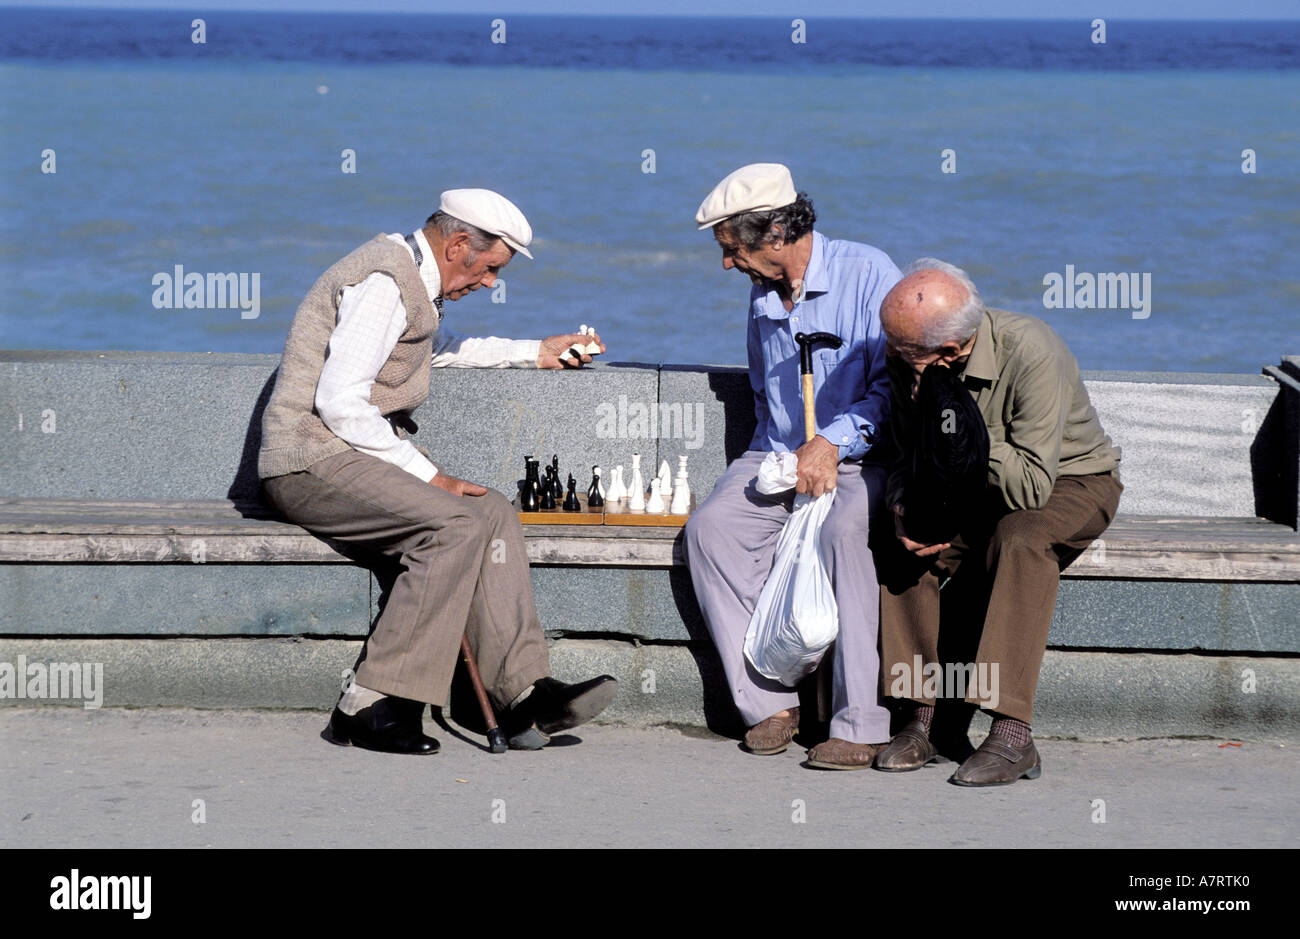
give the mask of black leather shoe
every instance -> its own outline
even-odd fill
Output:
[[[618,688],[617,680],[607,674],[578,684],[568,684],[549,677],[534,682],[532,694],[505,715],[502,724],[513,747],[517,738],[526,733],[530,728],[546,737],[581,725],[599,714],[613,701]],[[538,747],[524,746],[516,748],[534,749]]]
[[[352,745],[380,752],[427,755],[440,752],[439,741],[422,733],[421,718],[424,707],[422,703],[387,696],[358,711],[355,716],[346,715],[336,706],[330,720],[331,742],[344,746]]]

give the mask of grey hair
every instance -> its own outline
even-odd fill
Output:
[[[795,242],[812,230],[816,220],[816,215],[811,200],[806,193],[800,192],[793,203],[771,210],[759,210],[739,214],[723,220],[718,227],[738,240],[742,246],[750,250],[755,250],[766,244]],[[772,230],[774,226],[779,226],[780,235]]]
[[[466,258],[466,265],[472,264],[482,252],[490,249],[501,239],[497,236],[438,209],[426,221],[426,225],[433,224],[445,240],[460,232],[469,234],[469,253]]]
[[[928,351],[936,350],[946,342],[965,343],[977,330],[981,322],[985,308],[978,290],[967,273],[954,265],[932,257],[924,257],[914,261],[902,272],[905,276],[924,270],[936,270],[946,274],[960,283],[967,290],[967,296],[961,305],[944,316],[936,317],[924,326],[922,337]]]

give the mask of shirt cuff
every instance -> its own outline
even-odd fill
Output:
[[[861,458],[865,454],[868,448],[867,444],[852,417],[847,415],[837,419],[819,432],[822,437],[837,447],[840,460]]]
[[[413,458],[401,468],[427,483],[431,481],[438,473],[438,468],[420,453],[415,452]]]
[[[512,344],[509,366],[520,368],[536,368],[540,350],[541,340],[514,340]]]

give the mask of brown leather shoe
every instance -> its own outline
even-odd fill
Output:
[[[913,720],[906,725],[881,752],[877,757],[874,768],[886,772],[903,772],[917,770],[930,763],[941,759],[937,749],[930,739],[928,730],[920,720]]]
[[[960,786],[994,786],[1011,784],[1022,778],[1035,779],[1041,775],[1041,760],[1032,739],[1025,748],[1018,748],[991,734],[970,757],[958,768],[949,781]]]
[[[807,763],[810,767],[835,770],[857,770],[871,767],[878,754],[885,748],[886,744],[857,744],[838,738],[831,738],[809,750]]]
[[[749,728],[744,738],[744,746],[750,752],[757,755],[773,755],[781,753],[788,748],[799,725],[799,707],[790,708],[788,716],[774,715]]]

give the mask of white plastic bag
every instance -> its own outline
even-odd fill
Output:
[[[803,493],[796,497],[793,513],[778,538],[773,567],[761,593],[746,634],[744,653],[758,673],[792,687],[815,668],[838,633],[838,612],[833,589],[820,553],[820,530],[836,495],[832,490],[815,499]],[[795,459],[792,453],[769,453],[760,468],[757,489],[770,495],[793,488]]]

